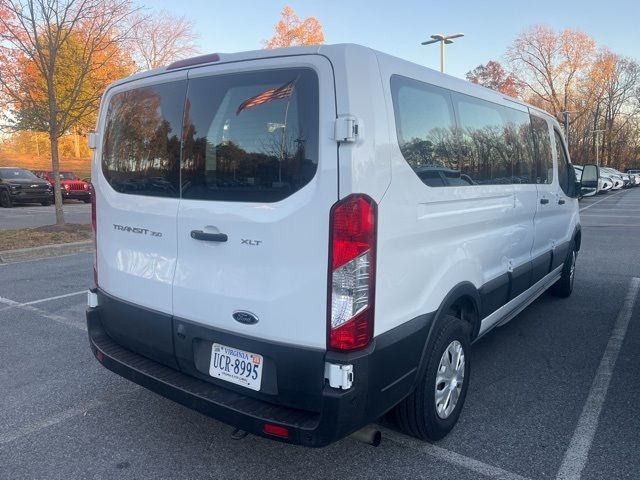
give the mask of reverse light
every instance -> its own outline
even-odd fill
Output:
[[[377,209],[374,201],[366,195],[354,194],[335,204],[331,212],[331,228],[328,315],[328,348],[333,350],[348,351],[366,347],[372,339],[373,333],[374,309],[375,265],[376,254],[375,250]]]

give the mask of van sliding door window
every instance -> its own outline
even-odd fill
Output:
[[[505,108],[506,116],[508,123],[505,132],[507,151],[512,163],[512,183],[517,184],[536,184],[536,168],[533,151],[533,142],[530,119],[528,113],[518,110],[510,108]]]
[[[179,197],[180,151],[181,146],[182,118],[187,85],[185,81],[178,81],[125,91],[112,96],[108,106],[102,152],[102,168],[105,177],[113,189],[121,193],[168,197]]]
[[[182,185],[182,197],[188,199],[251,202],[276,202],[289,196],[309,183],[317,171],[319,123],[318,78],[313,69],[299,68],[220,75],[190,79],[184,118],[184,132],[181,181]]]
[[[551,184],[553,180],[553,165],[549,126],[546,120],[535,115],[530,115],[532,128],[534,149],[534,154],[536,166],[536,183],[541,184]]]
[[[462,172],[470,177],[475,184],[484,185],[512,183],[513,168],[505,133],[508,128],[508,121],[505,117],[505,109],[497,105],[466,95],[454,94],[454,98],[460,134],[460,159]]]

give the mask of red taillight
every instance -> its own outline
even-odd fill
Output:
[[[288,428],[273,424],[265,423],[263,427],[263,431],[268,434],[282,438],[288,438],[289,434]]]
[[[354,194],[337,203],[331,210],[331,229],[328,314],[328,349],[347,351],[366,347],[371,341],[373,334],[374,308],[376,219],[377,215],[375,202],[367,195]]]
[[[91,223],[93,232],[94,246],[94,260],[93,271],[94,283],[97,288],[98,282],[97,257],[97,229],[96,206],[96,199],[95,190],[92,184],[90,189],[91,193]]]

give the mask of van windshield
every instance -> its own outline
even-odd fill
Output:
[[[113,95],[108,106],[102,157],[103,173],[113,188],[122,193],[177,197],[199,200],[270,202],[282,200],[300,189],[312,179],[317,169],[319,116],[318,78],[315,72],[307,67],[199,77],[134,89]]]

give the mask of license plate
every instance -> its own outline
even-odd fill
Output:
[[[215,343],[212,346],[211,359],[209,373],[212,377],[217,378],[258,391],[260,391],[263,362],[263,357],[260,355]]]

